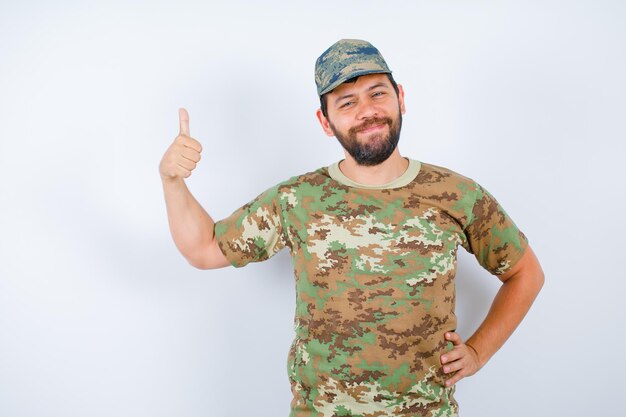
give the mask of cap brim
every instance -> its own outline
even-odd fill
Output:
[[[339,78],[334,82],[321,91],[318,95],[321,96],[333,90],[342,84],[350,79],[360,76],[364,75],[380,73],[392,73],[392,71],[387,71],[383,69],[371,69],[369,70],[355,71],[354,73],[350,73]]]

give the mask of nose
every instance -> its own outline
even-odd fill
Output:
[[[378,116],[378,110],[373,101],[368,98],[364,98],[366,99],[359,100],[358,107],[356,115],[358,119],[366,119]]]

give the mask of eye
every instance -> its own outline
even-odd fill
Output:
[[[372,94],[372,97],[379,97],[384,95],[385,93],[381,91],[377,91]]]
[[[353,101],[348,101],[340,105],[340,108],[344,108],[348,107],[354,103]]]

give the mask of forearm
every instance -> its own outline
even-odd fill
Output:
[[[170,232],[177,247],[183,256],[192,264],[196,263],[198,258],[207,250],[214,238],[214,221],[210,216],[201,206],[193,196],[187,187],[183,179],[179,178],[173,180],[162,180],[166,204]]]
[[[500,348],[515,330],[530,308],[543,284],[543,273],[539,269],[514,275],[504,282],[495,297],[486,318],[474,334],[465,343],[476,350],[480,363],[480,367],[484,365]]]

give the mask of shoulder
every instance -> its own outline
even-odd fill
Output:
[[[322,167],[315,170],[293,176],[279,183],[277,186],[279,189],[287,187],[297,186],[306,183],[313,185],[326,182],[327,179],[330,178],[327,167]]]
[[[304,189],[309,190],[320,189],[326,187],[331,179],[327,167],[322,167],[315,170],[293,176],[279,183],[274,187],[275,193],[279,195],[284,194],[290,194],[297,190],[302,190]]]
[[[456,219],[458,223],[464,227],[470,223],[474,217],[473,211],[476,204],[484,195],[485,191],[479,184],[472,179],[451,169],[433,164],[422,162],[419,173],[412,184],[413,188],[412,192],[419,196],[420,200],[439,207]]]
[[[452,186],[459,184],[471,185],[475,183],[472,179],[461,174],[451,169],[433,164],[421,162],[420,170],[415,180],[416,183],[423,185],[434,185],[438,184]]]
[[[444,199],[454,204],[455,203],[463,202],[467,203],[479,197],[482,192],[481,186],[472,179],[449,168],[422,162],[419,172],[412,184],[414,192],[423,196],[437,200]]]

